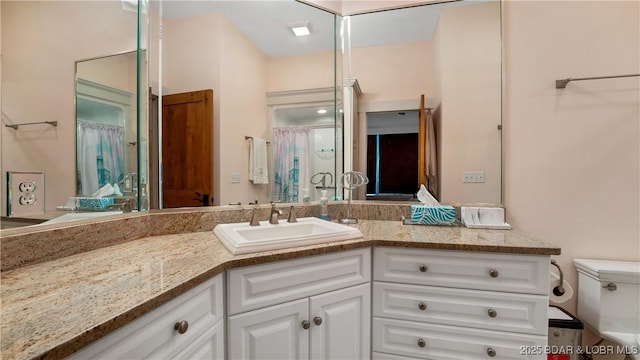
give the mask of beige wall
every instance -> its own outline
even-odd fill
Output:
[[[214,89],[214,131],[213,135],[214,149],[214,199],[216,205],[224,205],[237,202],[248,203],[257,199],[262,203],[269,201],[268,185],[254,185],[248,181],[248,143],[243,136],[267,137],[266,100],[267,58],[221,13],[209,13],[209,14],[172,21],[164,21],[165,37],[163,43],[163,86],[165,94],[169,94],[206,89]],[[234,172],[241,175],[241,184],[231,184],[231,176]]]
[[[501,198],[501,134],[497,127],[501,122],[501,78],[500,4],[496,2],[443,9],[440,15],[436,34],[437,82],[438,92],[435,104],[440,127],[439,156],[440,201],[447,203],[499,203]],[[465,171],[483,171],[485,175],[485,183],[464,183],[462,179]]]
[[[428,41],[415,42],[356,48],[352,49],[351,56],[351,76],[358,80],[363,93],[359,98],[359,102],[376,102],[406,100],[415,100],[418,104],[421,93],[428,98],[433,97],[434,91],[433,85],[434,81],[433,55],[432,42]]]
[[[334,53],[332,50],[321,52],[289,56],[275,57],[269,57],[267,61],[267,92],[271,92],[295,90],[329,87],[334,87]]]
[[[505,176],[505,195],[508,220],[515,228],[532,236],[550,241],[562,247],[562,255],[556,257],[571,285],[576,288],[577,274],[571,261],[575,258],[596,258],[640,261],[640,78],[583,81],[570,83],[565,90],[555,89],[554,81],[561,78],[640,73],[640,3],[636,1],[596,1],[592,2],[556,1],[509,1],[504,4],[505,111],[504,116]],[[574,313],[576,297],[563,306]]]
[[[75,195],[75,120],[74,89],[75,61],[95,57],[136,50],[136,13],[123,11],[119,2],[1,1],[2,11],[2,124],[42,121],[58,121],[57,129],[47,125],[38,125],[14,130],[2,128],[2,171],[45,171],[46,208],[51,211],[57,206],[65,204],[67,197]],[[3,174],[2,195],[6,194],[6,185]],[[2,214],[6,214],[6,203],[3,195]]]

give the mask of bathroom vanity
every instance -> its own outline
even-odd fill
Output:
[[[254,358],[260,354],[302,359],[307,358],[450,358],[480,355],[498,358],[528,358],[518,353],[522,345],[546,345],[549,257],[560,252],[559,248],[512,231],[402,225],[399,221],[363,220],[355,226],[363,233],[363,238],[243,255],[231,255],[211,231],[154,235],[2,272],[2,356],[7,359],[56,358],[72,355],[80,358],[149,356],[167,358]]]

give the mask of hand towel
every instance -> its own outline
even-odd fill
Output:
[[[268,184],[267,157],[267,142],[263,139],[254,137],[250,139],[249,160],[249,180],[256,184]]]

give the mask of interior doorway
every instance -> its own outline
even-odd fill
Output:
[[[418,147],[419,110],[367,112],[367,175],[370,180],[367,186],[367,199],[376,200],[410,200],[414,198],[418,187]]]
[[[162,163],[162,208],[168,208],[213,205],[213,146],[212,142],[213,132],[213,91],[209,89],[198,91],[162,96]]]

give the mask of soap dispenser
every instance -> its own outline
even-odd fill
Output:
[[[324,190],[321,190],[321,196],[320,201],[321,209],[319,218],[325,220],[329,221],[330,217],[328,213],[328,205],[327,190],[322,189]]]

